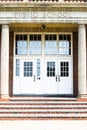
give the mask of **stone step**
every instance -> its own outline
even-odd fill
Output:
[[[42,114],[35,113],[37,114],[31,114],[33,113],[29,114],[31,113],[27,114],[20,113],[22,114],[17,113],[19,114],[15,113],[14,114],[12,113],[13,114],[5,113],[7,114],[3,113],[5,114],[0,114],[0,118],[26,118],[24,119],[29,118],[66,118],[64,117],[69,118],[71,117],[72,118],[78,117],[76,118],[87,118],[87,114],[81,113],[76,114],[78,113],[73,114],[75,113],[59,113],[61,114],[57,113],[59,114],[55,113],[45,114],[40,113]]]
[[[63,105],[72,105],[70,104],[75,105],[87,105],[87,102],[82,102],[68,101],[64,102],[66,101],[55,101],[51,100],[53,101],[13,101],[15,102],[11,101],[7,102],[6,101],[2,102],[0,102],[0,105],[26,105],[24,104],[29,105],[27,104],[31,105],[34,104],[39,105],[40,104],[45,105],[43,104],[50,105],[48,104],[57,105],[58,104],[59,105],[63,104],[61,105],[65,104]]]
[[[31,97],[14,97],[10,98],[10,101],[44,101],[42,100],[47,101],[51,101],[49,100],[53,101],[51,100],[56,101],[77,101],[77,98],[73,98],[61,97],[49,97],[37,96],[33,97],[35,96]]]
[[[38,105],[32,105],[34,104],[31,105],[27,104],[29,105],[23,104],[25,105],[21,104],[23,105],[14,104],[16,105],[0,105],[0,110],[2,108],[6,109],[4,108],[11,109],[16,108],[14,109],[19,108],[24,109],[28,108],[26,109],[39,108],[37,109],[44,108],[42,109],[49,108],[47,109],[52,108],[65,108],[63,109],[68,108],[72,108],[70,109],[76,108],[80,109],[81,108],[86,109],[87,107],[87,105],[76,105],[78,104],[72,105],[57,105],[59,104],[55,105],[53,105],[47,104],[49,105],[46,104],[42,105],[44,104]]]
[[[58,113],[62,112],[60,113],[66,113],[64,112],[69,113],[87,113],[87,109],[9,109],[11,110],[7,109],[2,109],[0,110],[0,114],[3,113],[52,113],[53,112]]]

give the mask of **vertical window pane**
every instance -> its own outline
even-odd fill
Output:
[[[37,79],[40,79],[40,70],[41,72],[40,67],[40,59],[37,59]]]
[[[60,67],[61,73],[61,77],[68,77],[69,75],[69,62],[60,62]]]
[[[55,75],[55,62],[47,62],[47,77],[54,77]]]
[[[20,76],[20,60],[18,59],[16,59],[16,76]]]
[[[32,77],[33,75],[33,62],[24,62],[24,77]]]

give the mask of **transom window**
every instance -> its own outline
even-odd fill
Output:
[[[59,36],[59,54],[66,54],[70,55],[71,53],[71,39],[70,35],[64,34],[65,35],[62,34],[60,35]]]
[[[71,55],[71,35],[69,34],[41,34],[43,35],[39,34],[18,34],[16,35],[15,48],[15,54],[18,55],[43,55],[41,54],[48,55]]]
[[[30,35],[30,46],[29,50],[30,54],[41,54],[41,35],[32,35],[34,34]]]
[[[57,46],[57,35],[45,35],[45,54],[57,54],[58,53]]]
[[[16,55],[18,55],[27,54],[28,49],[27,51],[28,48],[27,35],[16,35],[16,42],[15,51]]]

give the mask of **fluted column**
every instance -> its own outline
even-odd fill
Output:
[[[86,78],[86,30],[85,25],[79,25],[78,30],[78,96],[81,97],[87,97],[87,93]]]
[[[9,25],[2,25],[1,41],[1,98],[9,98]]]

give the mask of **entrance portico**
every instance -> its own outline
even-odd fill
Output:
[[[7,24],[2,24],[1,41],[1,94],[1,98],[9,98],[10,95],[64,95],[74,95],[73,92],[75,88],[74,89],[73,70],[73,62],[75,62],[73,59],[73,36],[74,28],[76,29],[78,28],[78,62],[78,95],[76,96],[83,97],[87,97],[86,75],[86,23],[82,24],[78,24],[74,23],[72,25],[72,22],[70,18],[75,18],[75,17],[72,12],[61,12],[61,16],[57,11],[51,12],[49,14],[49,11],[44,13],[42,12],[37,11],[35,15],[35,11],[30,12],[26,11],[26,13],[20,12],[21,13],[17,12],[12,12],[12,16],[9,12],[8,18],[12,17],[12,21]],[[14,32],[13,37],[14,37],[13,42],[14,50],[12,47],[14,54],[12,58],[13,58],[13,68],[12,73],[13,71],[13,77],[12,84],[11,88],[9,86],[9,82],[10,78],[9,73],[9,54],[10,44],[9,40],[10,38],[9,34],[11,31]],[[41,26],[43,22],[47,26],[46,30],[41,30],[40,26]],[[13,93],[11,94],[9,92],[9,87]],[[13,17],[15,17],[14,23],[10,23],[13,22]],[[19,21],[23,20],[22,22],[26,24],[23,24]],[[75,21],[78,22],[78,19],[75,19]],[[61,24],[58,22],[62,21],[62,23]],[[32,25],[30,22],[32,22],[33,21]],[[78,18],[80,17],[78,14]],[[76,16],[77,18],[77,13]],[[54,17],[54,22],[53,20]],[[40,23],[37,22],[39,21]]]

